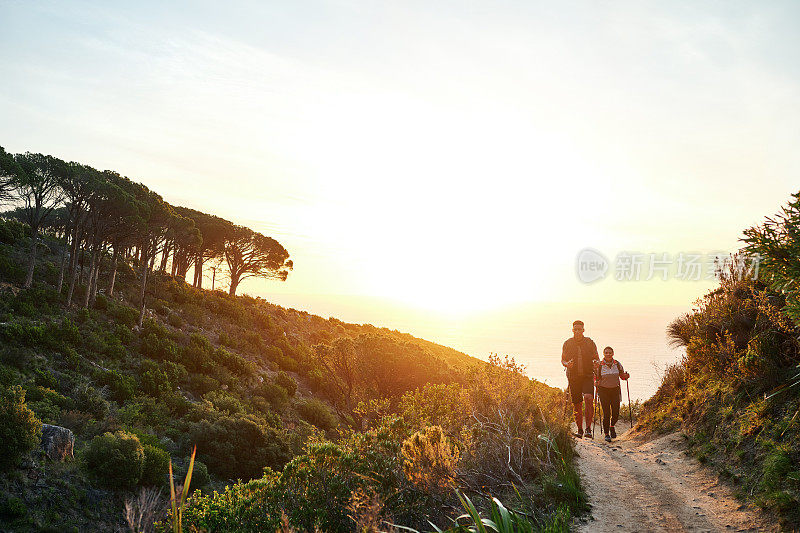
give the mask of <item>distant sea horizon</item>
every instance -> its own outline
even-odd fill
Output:
[[[664,369],[681,358],[686,350],[670,347],[665,330],[673,319],[690,310],[690,306],[535,302],[510,306],[496,310],[466,313],[462,316],[450,316],[392,303],[376,298],[357,296],[282,294],[259,294],[266,300],[281,306],[305,311],[326,318],[333,317],[349,323],[369,324],[396,330],[458,350],[478,359],[487,360],[490,354],[507,355],[525,366],[528,375],[551,386],[565,389],[567,382],[560,360],[562,343],[572,335],[571,326],[574,319],[585,321],[586,335],[594,340],[600,352],[608,345],[614,348],[616,357],[631,374],[630,387],[631,398],[644,400],[656,393]]]

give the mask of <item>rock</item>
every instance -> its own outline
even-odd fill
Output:
[[[73,452],[74,444],[74,435],[72,431],[66,428],[47,424],[42,424],[42,438],[41,447],[49,458],[54,461],[64,461],[67,457],[74,458]]]

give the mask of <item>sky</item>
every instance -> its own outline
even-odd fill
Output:
[[[49,2],[0,0],[0,144],[11,152],[41,152],[117,171],[158,191],[168,202],[210,212],[277,238],[289,251],[296,267],[286,282],[249,281],[242,290],[287,305],[355,321],[369,321],[370,310],[383,305],[456,316],[536,302],[604,303],[618,305],[688,305],[714,285],[712,280],[615,281],[613,261],[619,252],[670,254],[733,251],[743,230],[775,212],[796,192],[800,157],[800,4],[789,2],[362,2],[347,0],[311,2]],[[587,285],[576,276],[576,256],[587,247],[602,253],[612,266],[606,278]]]

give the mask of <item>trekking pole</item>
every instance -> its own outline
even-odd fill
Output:
[[[629,381],[629,377],[626,381],[626,385],[629,403],[629,410],[630,426],[632,430],[633,424],[633,416],[631,402],[630,398]]]
[[[597,400],[598,395],[597,394],[597,388],[595,385],[594,390],[594,401],[593,410],[592,433],[594,439],[594,437],[595,429],[598,409]]]
[[[564,410],[563,414],[565,419],[568,420],[571,418],[571,413],[568,417],[568,413],[570,413],[569,409],[570,401],[570,387],[568,382],[568,386],[566,390],[565,397],[565,402]]]

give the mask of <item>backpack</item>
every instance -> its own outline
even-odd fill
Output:
[[[587,340],[592,340],[588,337],[584,336],[580,342],[577,346],[578,353],[576,358],[581,360],[581,365],[583,365],[582,354],[582,348],[584,344],[585,344]],[[573,359],[573,368],[565,368],[566,372],[566,376],[568,380],[572,378],[572,372],[574,368],[575,363],[575,359]],[[583,376],[590,375],[584,371]],[[591,373],[593,373],[594,371],[593,367]]]
[[[618,373],[621,377],[623,370],[618,360],[614,359],[614,364],[616,365]],[[600,363],[598,370],[597,379],[601,379],[602,377],[602,369],[603,363],[601,358]]]

